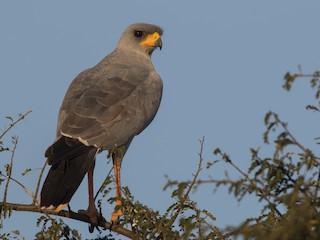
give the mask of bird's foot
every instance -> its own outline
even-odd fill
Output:
[[[114,222],[118,220],[118,218],[122,216],[123,214],[123,213],[122,209],[117,209],[116,210],[117,206],[121,205],[121,201],[119,200],[116,201],[116,206],[114,211],[111,216],[111,222]]]
[[[118,218],[122,216],[123,215],[123,211],[121,210],[116,210],[112,213],[111,217],[111,221],[114,222],[118,220]]]
[[[88,216],[90,220],[91,224],[88,231],[93,232],[94,228],[97,227],[99,222],[106,221],[105,219],[100,212],[99,213],[95,206],[94,207],[90,207],[90,205],[87,210],[79,210],[78,213]]]

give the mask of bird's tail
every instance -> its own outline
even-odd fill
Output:
[[[42,208],[56,209],[56,211],[59,211],[67,205],[82,181],[85,175],[95,160],[95,156],[97,152],[97,148],[85,146],[77,140],[63,137],[47,149],[46,153],[46,157],[48,157],[48,163],[52,165],[43,185],[39,201]],[[75,154],[69,154],[73,152]]]

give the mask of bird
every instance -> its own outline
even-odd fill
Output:
[[[78,212],[89,217],[92,226],[96,226],[102,218],[95,205],[93,191],[93,177],[96,158],[97,153],[107,150],[113,161],[114,176],[116,188],[116,197],[121,197],[121,164],[124,156],[133,138],[144,130],[153,120],[158,110],[162,96],[163,82],[153,65],[151,56],[155,49],[162,49],[162,39],[163,29],[157,25],[145,23],[136,23],[127,27],[123,33],[114,51],[101,60],[97,65],[83,71],[74,78],[66,93],[59,111],[56,136],[54,143],[48,147],[45,153],[47,163],[51,166],[42,187],[39,202],[41,209],[50,209],[58,212],[66,207],[87,173],[88,179],[88,208]],[[110,220],[115,221],[123,212],[114,210]],[[119,206],[122,202],[118,199],[115,204]]]

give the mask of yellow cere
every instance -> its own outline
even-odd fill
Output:
[[[159,33],[155,32],[155,33],[147,35],[147,37],[140,43],[141,45],[150,46],[155,46],[155,43],[160,37]]]

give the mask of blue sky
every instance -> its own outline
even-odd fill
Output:
[[[133,22],[145,22],[157,24],[164,28],[163,49],[153,54],[153,62],[164,83],[164,93],[160,109],[153,123],[141,134],[135,138],[125,158],[122,170],[123,176],[122,183],[130,188],[136,199],[162,212],[172,203],[169,190],[163,193],[162,189],[166,182],[164,175],[169,175],[171,179],[185,180],[190,179],[198,164],[199,138],[205,135],[204,161],[215,160],[212,150],[219,147],[230,154],[235,163],[244,170],[250,163],[250,147],[258,148],[262,146],[263,119],[266,112],[272,110],[279,113],[284,120],[289,120],[289,126],[300,141],[318,152],[313,139],[320,135],[314,128],[318,120],[318,115],[305,110],[305,106],[314,103],[308,80],[300,79],[289,94],[281,88],[286,71],[295,71],[300,63],[305,73],[311,73],[319,68],[319,18],[320,2],[315,0],[305,1],[290,0],[282,1],[182,1],[82,1],[1,1],[0,6],[0,116],[1,129],[6,123],[5,116],[10,115],[14,117],[32,108],[33,113],[10,133],[18,135],[20,140],[16,155],[13,175],[33,190],[39,170],[35,170],[22,178],[21,173],[27,168],[40,168],[45,160],[44,151],[54,140],[58,110],[70,82],[81,71],[94,65],[114,49],[123,30]],[[203,186],[191,197],[198,201],[198,207],[210,210],[217,217],[216,226],[222,226],[238,224],[247,217],[252,217],[259,213],[259,204],[255,198],[247,198],[240,205],[224,190],[213,192],[213,186]],[[31,239],[36,231],[36,218],[40,215],[28,213],[13,213],[13,217],[4,223],[4,231],[19,228],[24,236]],[[229,169],[231,177],[238,178],[238,174],[220,162],[212,168],[201,173],[201,179],[210,175],[217,180],[223,178],[225,169]],[[85,179],[71,203],[72,209],[87,208],[87,183]],[[111,167],[105,159],[105,153],[97,159],[96,182],[101,182]],[[13,184],[7,199],[12,202],[30,203],[31,199]],[[84,237],[96,237],[87,232],[87,224],[66,221],[73,227],[78,228]],[[262,152],[267,155],[271,147],[262,147]],[[6,160],[2,154],[0,161],[2,166]],[[112,214],[110,206],[105,216]]]

